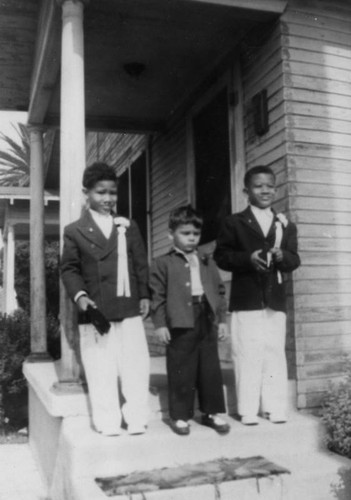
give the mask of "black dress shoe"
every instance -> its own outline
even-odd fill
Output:
[[[180,420],[170,420],[170,426],[171,428],[176,434],[181,435],[189,435],[190,431],[189,423],[188,425],[187,422]],[[185,423],[186,425],[183,424]]]
[[[225,423],[221,418],[214,415],[203,415],[201,421],[202,425],[208,426],[209,427],[215,430],[218,434],[222,434],[223,435],[229,433],[230,429],[230,428],[229,424]]]

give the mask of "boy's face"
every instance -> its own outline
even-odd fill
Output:
[[[89,189],[84,188],[83,191],[87,199],[90,208],[101,214],[110,214],[115,208],[117,200],[117,187],[115,182],[111,180],[101,180],[96,183],[93,188]]]
[[[172,230],[170,234],[175,246],[179,249],[186,253],[190,253],[197,248],[201,235],[201,230],[197,228],[192,224],[183,224],[179,225],[173,232]]]
[[[254,175],[251,179],[250,184],[247,188],[244,188],[244,192],[247,194],[250,204],[262,209],[267,208],[271,206],[275,198],[276,190],[274,178],[271,174],[262,173]]]

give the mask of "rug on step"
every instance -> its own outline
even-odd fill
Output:
[[[189,486],[195,486],[205,484],[218,484],[222,482],[252,478],[258,478],[287,473],[291,473],[285,468],[277,465],[261,456],[244,458],[223,458],[195,464],[186,464],[181,466],[133,472],[129,474],[112,477],[100,478],[96,478],[97,483],[107,496],[125,495],[136,493],[144,493],[152,491],[178,488]]]

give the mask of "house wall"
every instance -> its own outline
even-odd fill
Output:
[[[260,164],[271,165],[277,176],[278,191],[275,209],[286,213],[298,226],[299,244],[302,266],[288,278],[288,327],[287,350],[290,378],[297,378],[298,404],[300,408],[318,406],[331,380],[337,382],[342,376],[344,357],[351,351],[351,174],[349,163],[351,156],[351,7],[343,0],[290,0],[287,8],[281,19],[244,39],[240,48],[240,62],[242,77],[243,114],[245,159],[247,168]],[[152,257],[156,256],[168,249],[167,224],[169,211],[176,206],[188,202],[187,166],[186,116],[179,116],[166,130],[149,138]],[[146,148],[146,139],[139,136],[122,136],[113,142],[103,141],[91,149],[122,169],[134,149]],[[269,131],[260,137],[255,133],[252,97],[264,88],[268,91]]]
[[[186,140],[185,119],[181,117],[171,124],[167,130],[161,134],[157,134],[152,138],[151,147],[151,209],[152,255],[155,257],[165,252],[169,248],[170,244],[168,237],[168,219],[170,210],[180,205],[187,203],[187,175]]]
[[[289,2],[289,7],[281,19],[281,32],[284,88],[278,91],[283,92],[285,113],[287,186],[290,212],[298,226],[300,255],[302,259],[302,265],[294,274],[295,327],[298,387],[298,405],[311,407],[320,403],[323,393],[331,381],[338,381],[344,367],[344,356],[350,354],[351,348],[351,172],[351,4],[344,1],[334,0],[322,1],[297,0]]]

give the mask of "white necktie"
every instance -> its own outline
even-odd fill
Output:
[[[125,232],[126,234],[126,228],[122,226],[117,226],[118,236],[118,246],[117,269],[117,296],[122,296],[131,297],[130,288],[128,268],[127,248],[126,239]]]

